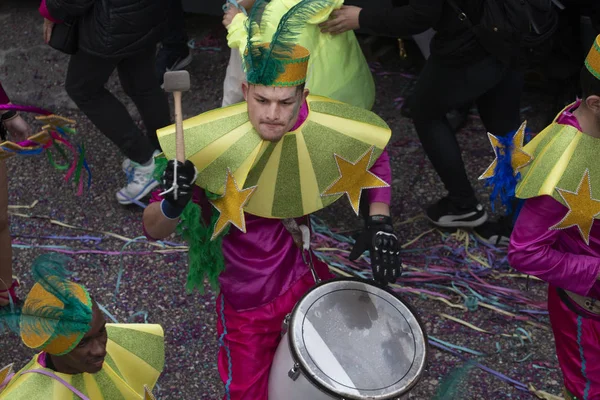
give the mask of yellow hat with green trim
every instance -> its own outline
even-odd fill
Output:
[[[261,32],[265,32],[265,15],[270,0],[256,0],[248,16],[248,20],[246,24],[248,38],[244,58],[248,83],[257,85],[287,87],[297,86],[305,83],[308,68],[309,50],[297,44],[302,33],[312,18],[333,5],[333,0],[301,0],[287,11],[280,19],[276,30],[270,39],[261,37]]]
[[[91,300],[87,291],[80,285],[70,282],[62,282],[63,287],[70,291],[72,298],[80,303],[79,308],[83,308],[84,312],[73,316],[73,310],[69,310],[71,304],[66,304],[43,287],[41,283],[36,283],[29,293],[23,306],[21,328],[21,339],[25,345],[36,350],[55,355],[62,355],[71,351],[81,340],[90,328],[92,308]],[[50,277],[49,281],[56,280]]]
[[[587,56],[585,61],[585,65],[589,71],[593,75],[598,79],[600,79],[600,35],[598,35],[595,40]]]
[[[91,327],[92,315],[92,301],[87,290],[82,286],[69,280],[69,273],[64,267],[69,258],[61,255],[49,253],[41,256],[36,259],[32,268],[32,274],[36,282],[27,296],[22,306],[0,313],[0,329],[4,320],[10,328],[16,328],[24,344],[29,347],[38,351],[44,351],[53,355],[63,355],[69,353],[81,340]]]
[[[246,66],[248,71],[247,78],[249,84],[260,85],[279,87],[289,87],[298,86],[305,83],[307,74],[310,55],[310,51],[299,45],[291,45],[286,57],[280,57],[277,59],[263,60],[257,68],[247,64]],[[268,53],[271,43],[265,43],[258,46],[260,52]],[[268,63],[275,64],[269,68],[260,68],[263,63],[268,64]],[[246,57],[246,62],[250,62],[251,57]],[[278,57],[274,54],[273,57]]]

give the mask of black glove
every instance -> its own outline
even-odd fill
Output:
[[[369,250],[371,261],[371,265],[374,279],[384,285],[388,283],[395,283],[397,279],[402,273],[402,266],[400,258],[400,246],[394,231],[391,216],[376,215],[368,217],[364,231],[359,235],[349,257],[352,262],[363,254],[365,250]]]
[[[184,209],[192,197],[194,183],[197,177],[197,171],[193,163],[188,160],[184,163],[174,160],[169,160],[166,168],[162,176],[161,183],[163,189],[167,191],[173,187],[175,171],[175,161],[177,164],[177,178],[176,180],[177,188],[168,192],[163,194],[163,198],[172,206],[180,209]]]

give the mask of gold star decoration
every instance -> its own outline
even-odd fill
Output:
[[[595,218],[600,212],[600,200],[592,198],[592,193],[590,181],[589,170],[586,170],[575,192],[557,188],[556,189],[569,209],[564,218],[557,224],[549,229],[565,229],[576,225],[580,233],[586,244],[589,245],[589,238],[592,226]]]
[[[5,380],[11,375],[12,371],[13,364],[10,364],[4,367],[5,368],[0,369],[0,391]]]
[[[523,150],[525,137],[526,121],[521,124],[521,125],[513,137],[512,142],[512,152],[511,165],[515,175],[517,174],[520,169],[528,165],[533,160],[533,156],[532,156]],[[480,180],[492,178],[495,174],[495,171],[500,153],[498,152],[504,153],[506,150],[504,146],[496,136],[488,132],[488,136],[495,154],[495,158],[493,162],[479,178]]]
[[[209,202],[219,211],[220,215],[215,225],[213,234],[210,240],[213,240],[231,223],[244,233],[246,232],[245,218],[243,209],[256,189],[256,185],[246,189],[240,190],[231,171],[227,168],[227,175],[225,185],[225,190],[223,196],[215,200]]]
[[[156,400],[156,399],[149,388],[145,385],[144,386],[144,400]]]
[[[359,206],[362,190],[368,189],[388,187],[390,185],[369,171],[369,167],[374,149],[373,145],[369,150],[362,155],[357,161],[353,163],[336,154],[334,156],[341,176],[333,182],[321,195],[321,197],[342,194],[346,194],[355,213],[359,215]]]

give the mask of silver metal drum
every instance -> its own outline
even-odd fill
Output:
[[[277,350],[270,374],[269,385],[269,400],[388,399],[399,399],[417,383],[424,370],[427,356],[426,337],[423,327],[410,307],[392,292],[360,279],[336,279],[319,284],[311,290],[300,300],[286,320],[287,330]]]

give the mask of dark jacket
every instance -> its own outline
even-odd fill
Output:
[[[156,45],[163,38],[167,25],[167,0],[46,0],[46,7],[53,18],[63,21],[74,17],[78,19],[79,25],[79,50],[97,56],[105,58],[114,57],[127,57]]]
[[[465,23],[459,20],[457,13],[445,0],[410,0],[407,5],[388,9],[363,8],[359,16],[360,27],[373,34],[397,37],[403,37],[418,34],[432,28],[437,32],[431,43],[431,56],[452,64],[474,63],[489,55],[479,43],[473,33]],[[471,21],[477,21],[481,18],[482,2],[475,0],[456,0],[456,4],[468,15]]]

